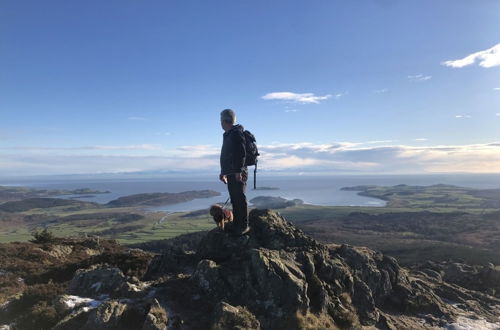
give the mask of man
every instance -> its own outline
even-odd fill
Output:
[[[244,129],[242,125],[236,125],[236,115],[234,111],[230,109],[226,109],[221,112],[221,125],[224,131],[223,138],[223,143],[220,158],[221,171],[219,179],[228,186],[228,190],[233,208],[234,221],[231,231],[238,235],[245,235],[250,229],[248,226],[248,219],[247,202],[245,194],[246,184],[248,176],[248,171],[245,165],[245,159],[246,155]]]

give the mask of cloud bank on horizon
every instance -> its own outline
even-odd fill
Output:
[[[322,144],[304,143],[275,143],[260,146],[261,157],[259,167],[263,172],[293,173],[374,174],[450,173],[500,173],[500,142],[464,145],[413,146],[402,144],[396,144],[392,141],[367,141],[365,142],[345,142]],[[0,162],[0,170],[3,177],[12,177],[36,175],[87,174],[168,171],[190,174],[216,173],[219,168],[219,147],[211,145],[182,146],[172,149],[163,148],[158,146],[141,145],[143,146],[101,146],[74,148],[73,152],[68,152],[68,148],[33,148],[17,149],[21,152],[11,151],[3,156]],[[416,141],[425,142],[426,138],[415,138]],[[96,149],[107,153],[95,154]]]

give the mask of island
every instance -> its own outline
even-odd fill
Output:
[[[299,199],[288,200],[284,198],[280,197],[268,196],[259,196],[250,200],[254,207],[258,208],[267,209],[281,209],[298,205],[303,204],[303,201]]]
[[[191,201],[192,200],[200,198],[207,198],[219,196],[222,193],[211,190],[198,190],[196,191],[188,191],[177,193],[163,193],[159,192],[153,193],[147,193],[135,194],[121,197],[104,204],[108,207],[120,207],[143,206],[155,206],[168,205]]]
[[[70,195],[86,195],[105,194],[110,192],[108,191],[101,191],[88,188],[80,188],[72,190],[64,189],[37,189],[28,187],[8,186],[0,186],[0,203],[4,202],[13,201],[17,201],[29,198],[37,198],[52,197]]]

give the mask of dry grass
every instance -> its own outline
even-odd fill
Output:
[[[297,311],[296,316],[297,325],[298,329],[309,330],[339,330],[339,328],[332,319],[329,315],[324,314],[320,314],[306,313],[305,315]]]

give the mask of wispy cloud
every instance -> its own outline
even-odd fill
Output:
[[[454,68],[462,68],[473,64],[477,61],[481,67],[485,68],[489,68],[497,66],[500,66],[500,43],[488,49],[481,51],[476,52],[466,56],[463,58],[455,60],[449,60],[442,62],[442,66],[443,65]]]
[[[500,116],[500,113],[496,113],[496,116]]]
[[[332,97],[332,95],[330,94],[322,96],[318,96],[312,93],[304,93],[282,92],[272,92],[262,96],[262,99],[269,100],[277,100],[294,103],[302,103],[306,104],[311,103],[317,104]]]
[[[433,78],[429,75],[418,74],[416,75],[408,75],[407,77],[409,81],[414,82],[422,82],[427,81]]]
[[[171,134],[171,132],[158,132],[156,133],[155,134],[155,135],[160,136],[170,136]]]
[[[146,118],[138,116],[131,116],[127,118],[128,120],[139,121],[143,121],[147,120]]]
[[[429,139],[425,138],[415,138],[415,141],[426,141]]]
[[[500,91],[500,87],[496,87],[492,89],[496,90]]]
[[[284,112],[288,113],[292,113],[299,112],[299,110],[297,109],[285,109]]]
[[[337,98],[337,100],[349,94],[346,90],[345,92],[343,92],[337,93],[333,95],[336,100]]]
[[[202,157],[212,156],[214,157],[218,156],[220,152],[220,148],[212,145],[193,145],[191,146],[181,146],[174,149],[174,154],[183,157],[191,158]]]
[[[473,117],[471,115],[463,114],[462,114],[455,115],[455,118],[460,118],[458,119],[465,118],[469,118]]]
[[[390,90],[386,88],[382,89],[373,90],[372,93],[375,94],[379,94],[386,93]]]

